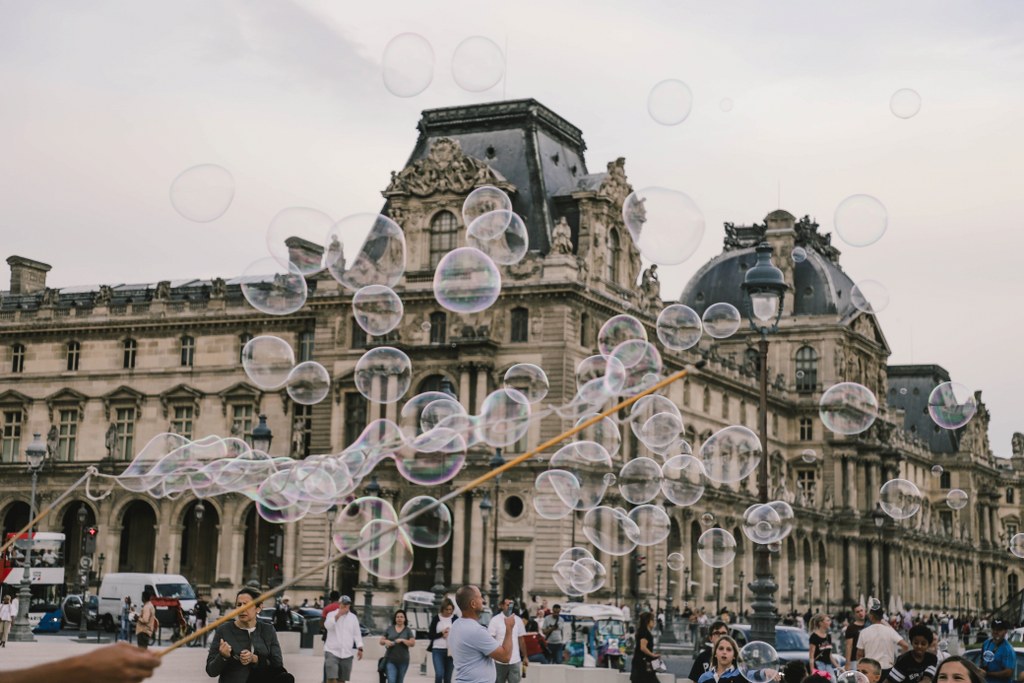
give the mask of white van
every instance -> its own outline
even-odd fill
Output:
[[[126,596],[130,597],[137,610],[141,609],[142,592],[148,588],[155,596],[165,598],[177,598],[186,613],[194,608],[197,600],[193,588],[183,576],[174,574],[124,573],[111,573],[103,576],[99,594],[98,617],[106,627],[111,628],[120,623],[121,610]],[[157,618],[162,625],[171,626],[175,623],[175,617],[168,608],[157,607]]]

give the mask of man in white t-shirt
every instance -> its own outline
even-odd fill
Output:
[[[878,662],[882,670],[881,679],[885,680],[896,659],[896,649],[899,648],[901,654],[909,650],[909,645],[883,618],[883,611],[879,609],[869,612],[870,625],[866,627],[859,632],[857,643],[857,659],[868,658]]]
[[[525,641],[525,626],[521,618],[514,614],[514,600],[507,597],[501,602],[501,612],[512,616],[515,621],[512,637],[512,644],[513,648],[508,664],[497,662],[496,667],[496,678],[495,683],[519,683],[521,679],[521,673],[520,664],[524,669],[529,663],[522,659],[521,653],[526,650]],[[488,626],[488,632],[496,642],[503,642],[506,628],[504,619],[493,617]]]
[[[448,651],[454,662],[454,683],[495,683],[495,662],[507,664],[512,653],[512,636],[515,630],[515,620],[511,617],[504,617],[506,629],[502,643],[497,644],[477,619],[485,604],[477,585],[467,585],[460,588],[456,594],[456,603],[462,614],[460,618],[454,621],[448,633]],[[503,619],[496,614],[493,619]]]

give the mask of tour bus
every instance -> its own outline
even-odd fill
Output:
[[[31,592],[31,599],[29,607],[29,621],[34,628],[46,612],[52,611],[59,606],[65,587],[65,576],[64,555],[65,535],[61,533],[49,532],[22,533],[13,544],[0,558],[0,581],[3,585],[3,593],[15,596],[24,577],[26,552],[31,546],[31,563],[29,569]],[[8,533],[5,542],[15,537],[14,533]]]

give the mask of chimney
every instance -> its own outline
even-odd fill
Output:
[[[789,286],[784,298],[783,309],[787,317],[795,314],[795,295],[794,266],[792,258],[792,252],[796,245],[795,217],[785,210],[779,209],[768,214],[765,218],[766,231],[765,236],[766,241],[772,246],[774,251],[773,258],[775,265],[783,271],[786,282]]]
[[[313,242],[296,236],[291,236],[285,240],[285,244],[288,248],[290,263],[296,267],[299,273],[310,273],[320,270],[324,251],[323,247]]]
[[[11,256],[7,260],[11,270],[10,294],[30,294],[46,290],[46,273],[52,269],[50,265],[19,256]]]

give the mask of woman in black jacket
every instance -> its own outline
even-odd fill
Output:
[[[454,666],[453,660],[449,653],[447,642],[448,631],[453,623],[458,617],[454,615],[454,605],[450,598],[446,598],[442,601],[440,612],[434,615],[428,630],[428,651],[431,652],[435,678],[435,683],[451,683]]]
[[[244,588],[236,595],[235,607],[248,606],[234,621],[223,624],[217,628],[209,650],[205,672],[211,677],[219,677],[219,683],[254,683],[258,681],[295,681],[290,675],[284,672],[282,653],[275,629],[271,625],[256,620],[262,606],[254,600],[260,596],[254,589]]]

